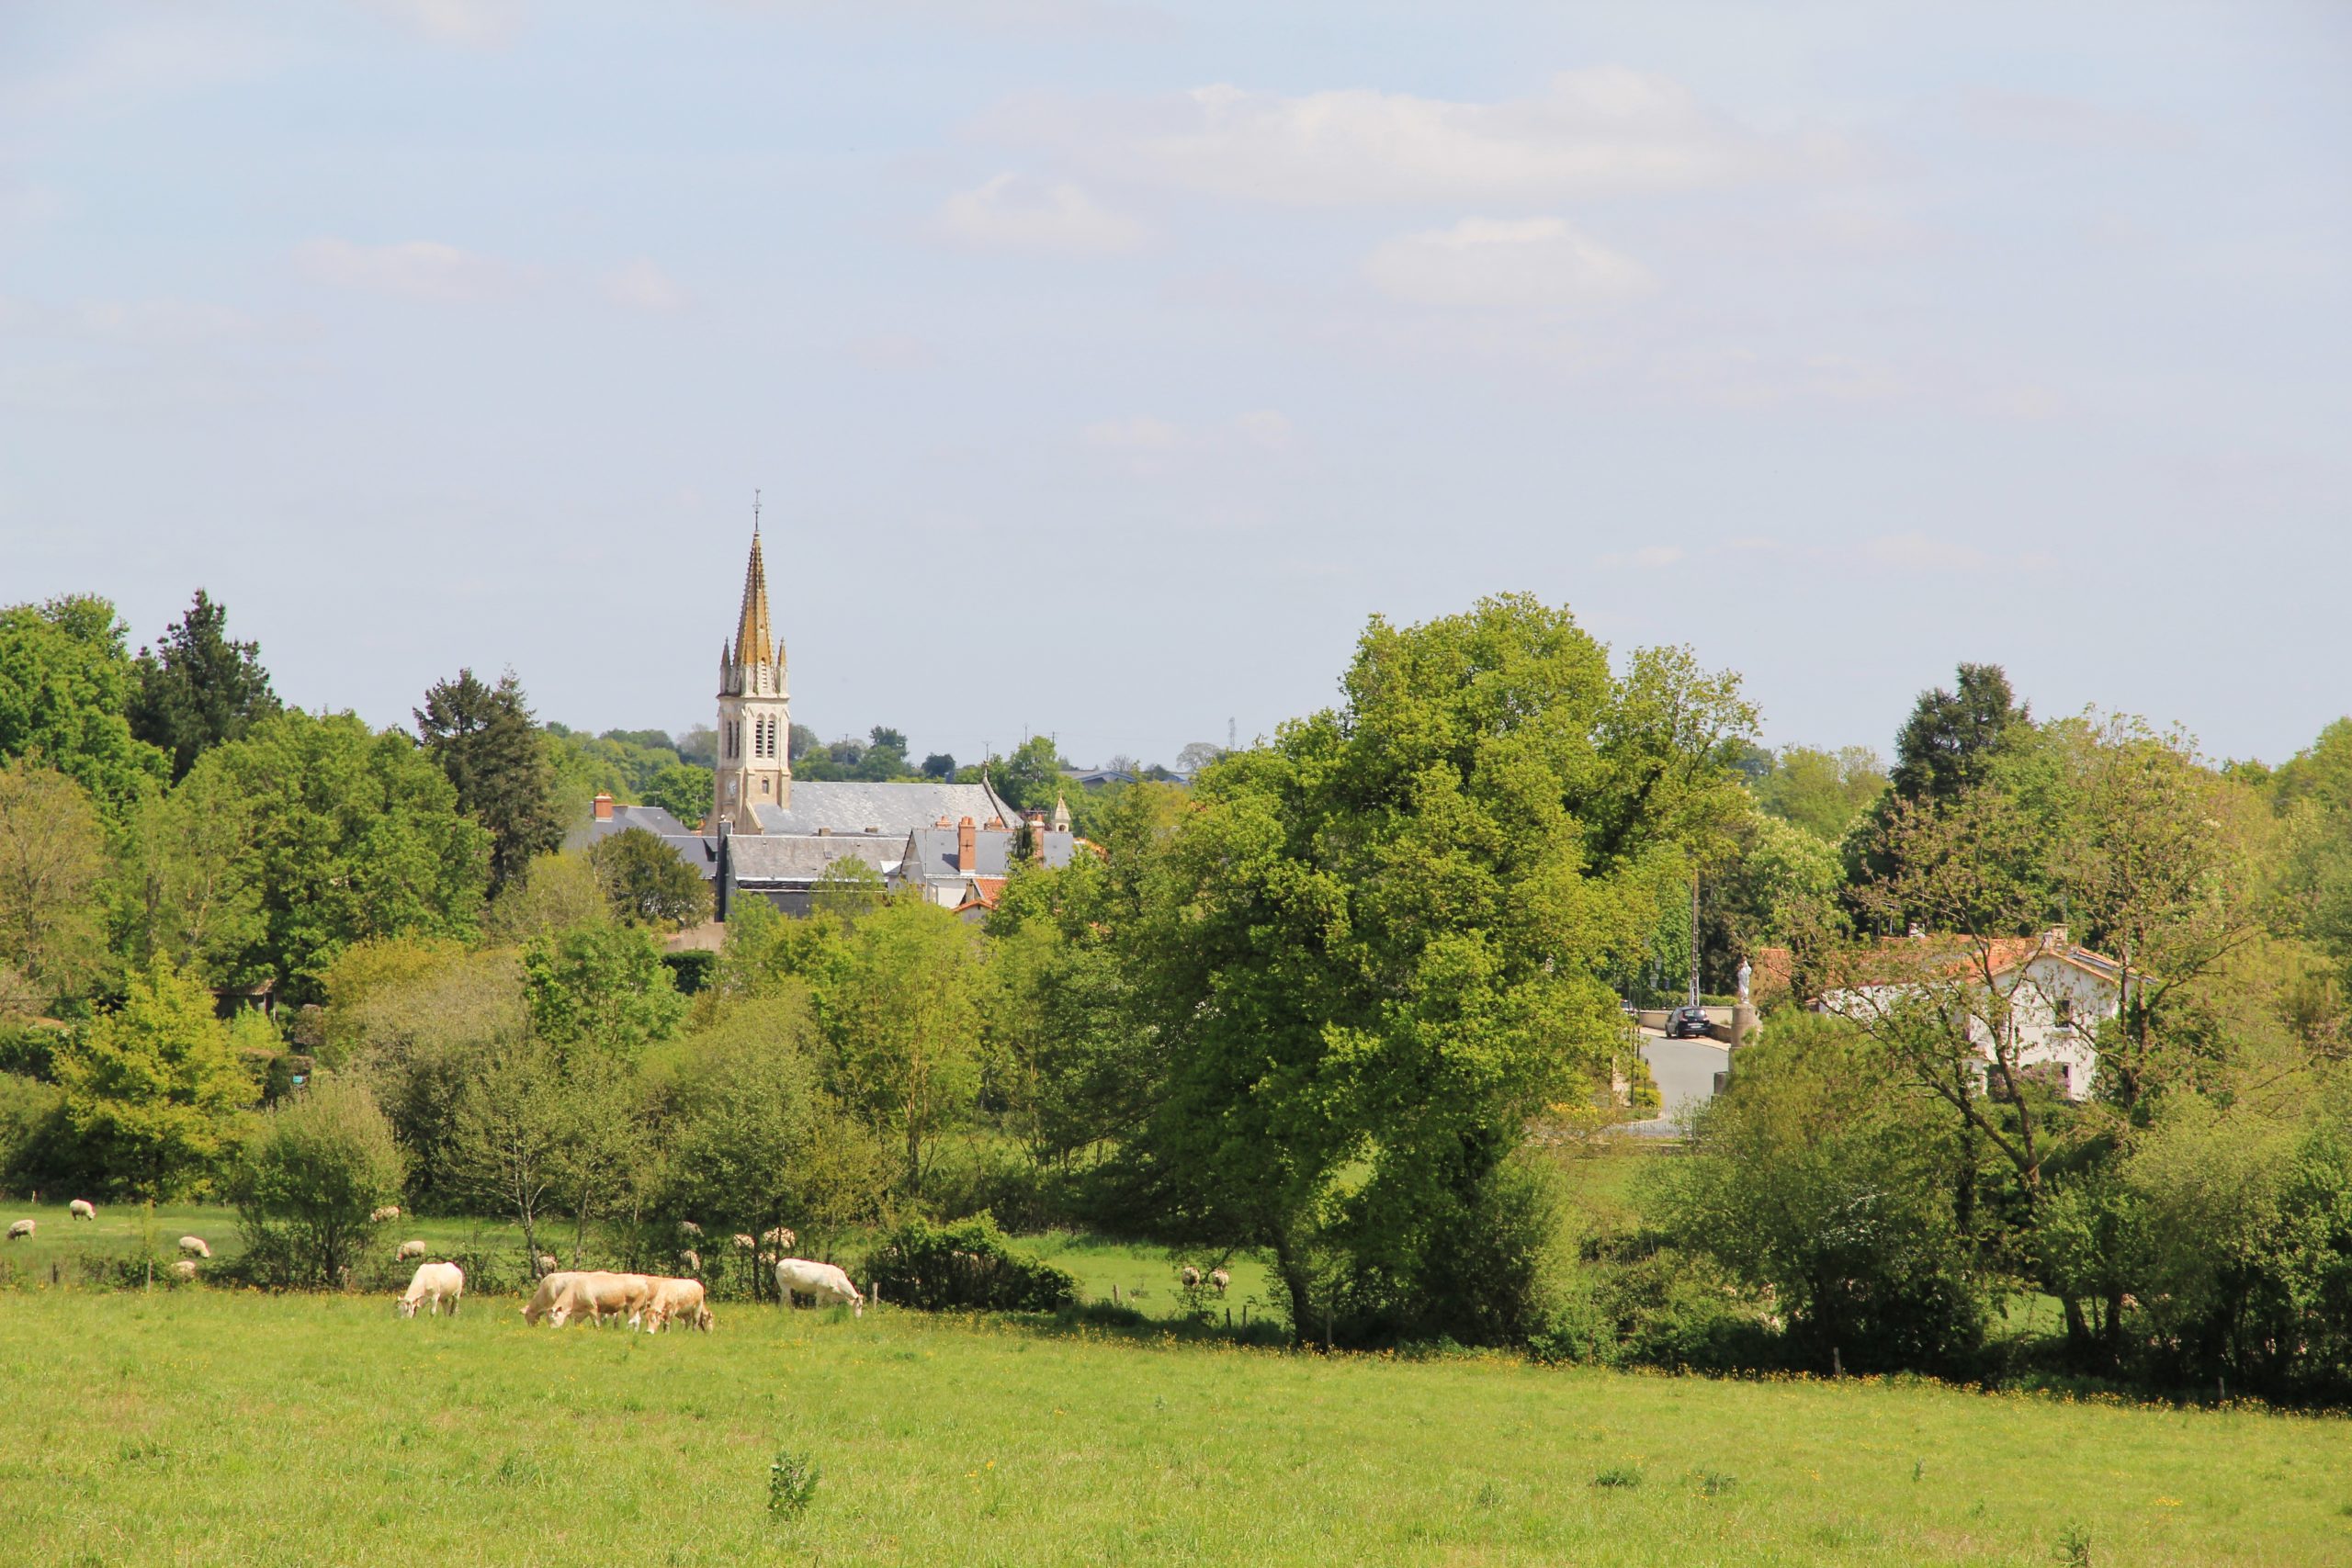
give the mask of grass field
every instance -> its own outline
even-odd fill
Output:
[[[648,1563],[1572,1562],[1580,1564],[2335,1563],[2352,1560],[2352,1424],[2266,1415],[2070,1404],[1904,1384],[1719,1382],[1544,1369],[1505,1359],[1321,1358],[883,1311],[864,1317],[737,1305],[711,1336],[524,1328],[510,1300],[476,1299],[458,1319],[397,1321],[386,1297],[33,1290],[10,1292],[0,1314],[2,1558],[46,1563],[535,1563],[620,1558]],[[813,1501],[797,1523],[770,1516],[767,1468],[779,1449],[807,1452],[823,1470]]]

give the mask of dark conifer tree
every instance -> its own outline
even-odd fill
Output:
[[[526,870],[532,856],[557,848],[564,834],[553,766],[515,676],[509,671],[494,687],[481,682],[468,668],[455,679],[437,682],[426,692],[424,707],[413,711],[420,739],[455,787],[459,808],[492,833],[492,891],[495,893]]]
[[[174,782],[186,775],[202,751],[225,741],[242,738],[254,724],[280,711],[281,705],[258,658],[258,643],[228,638],[225,608],[198,588],[190,609],[163,635],[154,649],[142,648],[136,661],[136,679],[126,714],[133,735],[170,755]]]

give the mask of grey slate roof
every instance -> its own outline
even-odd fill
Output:
[[[968,874],[995,877],[1008,875],[1012,850],[1017,835],[1014,831],[977,831],[975,839],[976,869],[957,865],[958,830],[931,827],[917,829],[909,836],[908,846],[911,852],[899,872],[901,877],[937,881],[955,881]],[[1075,838],[1071,832],[1048,830],[1042,835],[1045,864],[1057,869],[1070,863]]]
[[[821,828],[844,836],[863,834],[869,829],[900,839],[914,829],[931,827],[944,815],[954,820],[968,815],[979,825],[997,816],[1012,825],[1019,817],[984,784],[879,783],[795,780],[790,785],[790,807],[753,803],[752,807],[762,836],[779,834],[812,834]],[[735,838],[739,847],[755,836],[740,832]]]
[[[897,867],[905,846],[905,839],[887,834],[780,834],[730,835],[728,851],[738,885],[755,886],[813,882],[836,860],[845,858],[859,860],[885,875]]]
[[[657,807],[615,803],[611,819],[592,819],[571,830],[565,838],[569,847],[582,847],[608,836],[634,828],[645,829],[663,838],[695,837],[671,812]]]

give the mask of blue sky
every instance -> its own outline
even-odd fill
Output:
[[[0,6],[0,601],[101,591],[148,639],[206,585],[296,700],[395,724],[437,675],[514,667],[546,716],[593,728],[706,722],[758,487],[798,717],[829,736],[882,721],[962,757],[1049,729],[1080,762],[1254,733],[1326,702],[1366,615],[1419,620],[1509,589],[1566,604],[1612,648],[1676,641],[1745,674],[1770,740],[1885,745],[1913,694],[1965,659],[1999,660],[2045,715],[2097,705],[2188,726],[2215,755],[2286,756],[2347,706],[2352,561],[2352,9],[2337,5],[1125,6],[1085,0],[552,6],[520,0],[385,0],[379,4]]]

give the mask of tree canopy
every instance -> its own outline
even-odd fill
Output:
[[[279,711],[281,705],[260,662],[258,643],[232,641],[226,634],[227,611],[198,588],[190,609],[163,635],[154,649],[141,649],[136,661],[136,683],[130,694],[127,716],[133,735],[170,756],[174,781],[185,776],[205,749],[242,737],[254,723]]]

